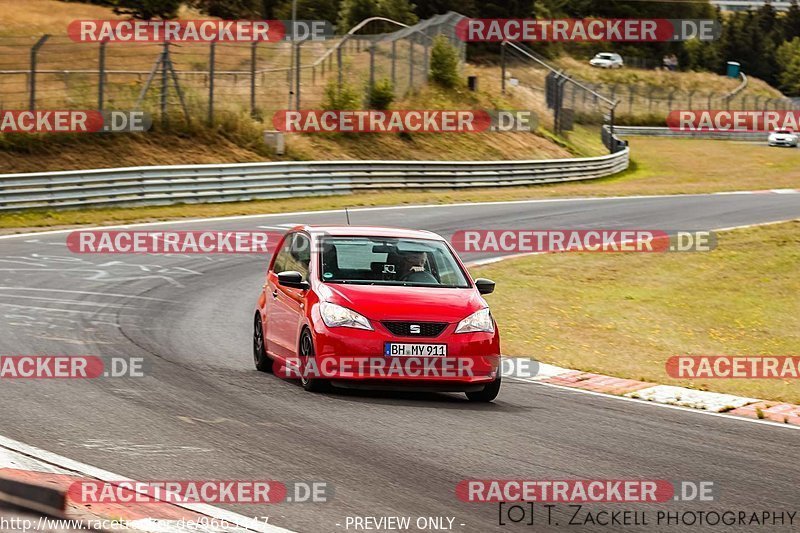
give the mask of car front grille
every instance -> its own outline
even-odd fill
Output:
[[[441,334],[448,324],[445,322],[424,322],[402,321],[385,321],[381,323],[394,335],[408,337],[435,337]],[[412,326],[418,326],[418,333],[411,330],[417,331],[417,328],[412,328]]]

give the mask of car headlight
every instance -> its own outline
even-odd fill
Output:
[[[484,308],[472,314],[458,323],[455,333],[480,332],[485,332],[494,333],[494,326],[489,308]]]
[[[320,313],[324,323],[329,327],[348,327],[369,330],[373,329],[368,319],[361,314],[339,305],[327,302],[320,302]]]

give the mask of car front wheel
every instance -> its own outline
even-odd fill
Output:
[[[485,403],[492,402],[497,396],[499,392],[501,384],[501,378],[499,375],[494,381],[484,386],[483,389],[477,391],[465,393],[468,399],[473,402]]]
[[[253,356],[256,369],[263,372],[272,373],[273,369],[273,361],[267,356],[265,348],[264,339],[263,328],[260,316],[257,314],[254,321],[253,346]]]
[[[315,354],[312,336],[306,328],[301,335],[299,346],[299,353],[302,367],[301,370],[301,384],[306,391],[313,392],[324,392],[330,390],[330,383],[329,381],[310,375],[318,372],[319,370],[314,359]]]

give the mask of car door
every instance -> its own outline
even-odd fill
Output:
[[[308,281],[310,261],[310,239],[305,233],[295,233],[287,238],[277,258],[268,283],[268,288],[271,293],[266,296],[272,304],[272,330],[270,334],[271,348],[277,356],[284,358],[296,357],[299,338],[299,333],[305,309],[305,301],[306,291],[299,289],[282,286],[278,284],[277,273],[285,271],[296,271],[300,273],[304,281]]]
[[[267,274],[267,278],[264,288],[266,326],[264,334],[265,347],[268,353],[279,358],[284,358],[288,356],[282,348],[283,344],[279,337],[281,330],[285,329],[285,322],[287,318],[283,312],[283,308],[279,304],[279,296],[277,273],[285,271],[290,249],[294,234],[289,234],[285,238],[280,247],[275,253],[275,258]]]

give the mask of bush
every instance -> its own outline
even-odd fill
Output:
[[[387,110],[393,101],[394,99],[394,87],[389,79],[384,78],[375,82],[372,88],[367,87],[367,104],[370,109],[381,110]]]
[[[325,88],[322,106],[323,110],[356,110],[360,108],[361,102],[361,98],[357,90],[351,84],[343,82],[340,90],[338,86],[337,80],[330,80]]]
[[[461,82],[459,74],[459,61],[458,54],[455,48],[451,45],[446,37],[439,35],[434,40],[430,55],[430,80],[446,88],[456,88]]]

